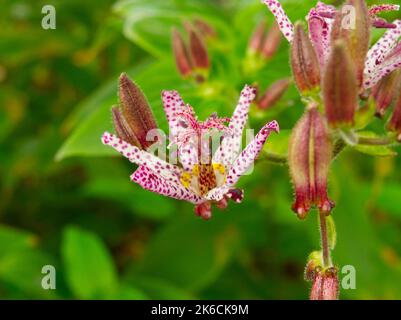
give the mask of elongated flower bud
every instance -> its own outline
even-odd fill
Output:
[[[401,70],[396,70],[389,75],[382,79],[373,89],[373,96],[375,100],[376,104],[376,115],[381,118],[384,116],[386,111],[390,106],[399,93],[401,86]]]
[[[188,49],[180,33],[175,29],[173,29],[172,36],[172,46],[175,58],[177,68],[180,73],[183,77],[187,77],[188,76],[192,73],[193,69],[191,58],[189,54]]]
[[[388,127],[389,130],[397,133],[398,135],[397,139],[400,143],[401,141],[401,93],[399,93],[394,111],[391,117],[389,122]]]
[[[317,206],[319,210],[328,214],[335,205],[327,196],[327,180],[329,168],[332,157],[332,145],[327,127],[324,118],[316,108],[312,107],[301,118],[293,130],[289,145],[289,164],[290,172],[294,186],[296,199],[293,205],[293,209],[300,219],[304,219],[312,206]]]
[[[266,24],[265,21],[261,21],[258,25],[253,33],[249,42],[248,48],[252,51],[255,52],[260,52],[261,49],[263,44],[265,33]]]
[[[217,36],[217,32],[216,31],[211,25],[204,21],[200,19],[195,19],[194,22],[195,27],[201,32],[201,34],[206,36],[206,38],[211,37],[209,38],[214,38]]]
[[[112,109],[112,113],[113,121],[116,133],[119,138],[131,144],[140,148],[142,148],[142,147],[131,128],[124,117],[119,107],[115,106]]]
[[[298,23],[295,26],[295,31],[291,49],[291,61],[293,73],[296,84],[301,92],[304,93],[314,90],[320,86],[320,66],[314,48],[302,25]]]
[[[282,34],[276,22],[271,27],[267,33],[266,38],[265,36],[262,46],[262,50],[261,48],[262,55],[265,59],[269,59],[273,57],[277,51],[280,45],[282,37]]]
[[[343,39],[346,45],[347,51],[349,52],[356,75],[358,86],[362,86],[363,82],[364,70],[366,57],[369,49],[371,19],[368,8],[364,0],[349,0],[336,15],[333,26],[331,38],[333,45],[338,39]]]
[[[154,141],[147,141],[147,135],[150,130],[158,128],[156,122],[150,107],[146,98],[138,86],[131,81],[124,72],[120,77],[119,95],[122,109],[121,113],[114,111],[114,121],[117,133],[130,137],[135,137],[142,148],[145,149],[152,145]]]
[[[281,79],[272,84],[265,92],[263,96],[261,97],[257,103],[258,107],[263,110],[269,109],[277,103],[287,90],[292,80],[288,79]]]
[[[334,43],[325,71],[323,79],[323,96],[327,119],[330,126],[334,128],[343,127],[351,127],[354,123],[354,118],[358,103],[358,90],[353,65],[347,52],[347,48],[342,41]]]
[[[310,297],[310,300],[337,300],[339,293],[339,286],[338,273],[335,268],[329,268],[325,270],[315,270],[314,277],[312,281],[312,285]]]
[[[209,58],[206,46],[203,39],[202,40],[201,36],[198,34],[199,33],[192,28],[189,32],[189,40],[190,50],[194,67],[207,70],[210,67]]]

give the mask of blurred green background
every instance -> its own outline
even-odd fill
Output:
[[[203,118],[215,111],[230,117],[243,84],[258,82],[262,90],[276,80],[290,76],[288,45],[284,40],[277,54],[257,71],[248,72],[245,60],[248,41],[256,25],[262,20],[273,22],[271,14],[258,0],[140,0],[122,1],[100,0],[30,1],[2,0],[0,23],[0,299],[37,299],[306,299],[311,285],[303,280],[303,271],[309,252],[320,248],[316,214],[312,212],[306,221],[299,221],[291,211],[292,190],[287,167],[259,161],[253,175],[244,177],[238,186],[245,189],[245,201],[239,205],[231,204],[225,212],[215,210],[213,218],[207,222],[195,217],[192,205],[147,192],[130,182],[129,176],[136,168],[100,143],[102,131],[112,130],[110,107],[117,102],[118,75],[124,71],[139,84],[147,96],[161,127],[166,128],[159,92],[164,89],[177,89]],[[341,290],[341,299],[401,299],[401,160],[384,147],[382,157],[376,158],[347,149],[335,162],[330,177],[330,195],[337,205],[333,214],[337,227],[338,241],[332,257],[339,266],[352,265],[356,267],[356,290]],[[170,33],[173,26],[183,30],[182,23],[199,18],[213,26],[218,35],[207,43],[212,66],[209,80],[200,85],[181,79],[176,69],[170,43]],[[271,138],[268,149],[284,155],[288,133],[304,110],[295,87],[291,87],[282,100],[272,110],[261,112],[254,105],[249,126],[258,130],[267,120],[278,119],[283,133]],[[303,19],[315,1],[281,1],[292,20]],[[53,4],[57,11],[57,30],[43,30],[41,9],[44,4]],[[55,265],[57,273],[57,290],[42,290],[43,265]],[[384,123],[377,120],[371,125],[379,132],[384,132]],[[389,14],[385,18],[394,19],[397,15]]]

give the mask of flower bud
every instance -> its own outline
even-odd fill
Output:
[[[260,52],[261,48],[262,48],[265,32],[266,25],[265,21],[261,21],[263,22],[260,22],[253,33],[248,46],[251,51],[256,52]]]
[[[401,93],[399,93],[397,99],[395,108],[389,122],[388,127],[389,130],[397,133],[397,139],[400,143],[401,141]]]
[[[201,217],[205,220],[209,220],[212,216],[212,212],[211,203],[207,201],[199,204],[195,206],[195,215]]]
[[[291,48],[291,63],[295,82],[302,94],[303,93],[317,89],[320,85],[320,68],[316,53],[311,42],[304,29],[301,23],[297,23],[295,27],[294,37]]]
[[[292,208],[299,218],[305,218],[311,207],[316,206],[321,212],[330,213],[335,204],[327,197],[327,180],[329,168],[332,157],[332,144],[326,123],[324,118],[316,108],[312,107],[305,113],[294,128],[290,139],[288,157],[290,172],[294,186],[296,198]]]
[[[120,77],[119,95],[121,106],[121,113],[119,110],[114,108],[113,115],[114,124],[117,132],[121,139],[127,138],[128,140],[145,149],[152,145],[154,141],[147,141],[147,135],[150,130],[158,128],[156,122],[150,107],[146,98],[138,86],[131,81],[124,72]]]
[[[257,104],[260,109],[265,110],[270,108],[276,104],[278,100],[282,97],[287,90],[292,80],[288,79],[281,79],[272,84],[265,92],[262,97],[258,100]]]
[[[337,269],[333,267],[334,268],[329,268],[325,270],[317,268],[315,271],[311,289],[310,300],[338,300],[339,292],[339,284],[338,273]]]
[[[215,38],[217,34],[215,30],[211,25],[204,21],[200,19],[195,19],[194,22],[194,24],[197,29],[201,34],[206,36],[206,38],[210,37],[211,38]]]
[[[345,127],[351,127],[354,123],[354,118],[358,103],[358,89],[353,66],[346,47],[342,41],[334,43],[325,71],[323,78],[323,97],[327,119],[329,124],[332,128]]]
[[[178,70],[183,77],[185,77],[189,76],[192,72],[193,71],[192,62],[189,54],[188,49],[181,34],[175,29],[173,29],[172,36],[172,46]]]
[[[384,116],[386,111],[390,106],[395,99],[399,92],[401,87],[401,70],[396,70],[389,75],[382,79],[373,89],[372,93],[376,103],[376,115],[381,118]]]
[[[189,42],[190,50],[194,67],[205,70],[208,70],[210,66],[208,52],[205,44],[204,41],[199,34],[194,28],[191,28],[191,30],[189,30]]]
[[[369,49],[370,39],[370,33],[371,19],[368,8],[364,0],[349,0],[336,15],[331,34],[332,44],[334,44],[337,40],[341,39],[345,42],[346,50],[350,55],[352,63],[355,67],[354,68],[357,80],[357,83],[359,87],[363,84],[364,70],[366,57]]]
[[[277,51],[280,45],[282,37],[282,34],[277,24],[278,23],[274,23],[268,31],[263,43],[262,44],[261,52],[263,57],[266,59],[269,59],[273,57]]]

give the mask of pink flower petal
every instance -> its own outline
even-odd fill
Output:
[[[322,71],[329,55],[330,51],[330,26],[328,22],[323,17],[319,16],[315,9],[311,9],[308,17],[309,31],[310,38],[316,51],[319,61]]]
[[[281,31],[288,41],[291,42],[293,41],[294,28],[292,23],[284,11],[279,1],[277,0],[262,0],[262,3],[266,4],[274,16]]]
[[[179,179],[182,173],[182,169],[174,165],[168,163],[153,155],[134,146],[133,146],[114,135],[107,132],[103,134],[102,140],[103,144],[113,147],[117,151],[119,152],[131,162],[137,164],[141,166],[145,166],[149,169],[155,174],[175,184],[180,184]]]
[[[364,85],[365,89],[370,88],[376,84],[380,79],[377,78],[377,73],[381,74],[384,71],[378,71],[379,67],[390,53],[396,47],[398,39],[401,37],[401,20],[393,21],[397,28],[393,29],[389,29],[369,51],[367,57],[364,73],[365,74]]]
[[[399,5],[389,4],[383,4],[379,5],[374,5],[369,9],[369,13],[374,16],[382,12],[389,11],[397,11],[401,8],[400,7]]]
[[[240,148],[242,140],[242,134],[243,130],[248,118],[248,114],[251,103],[256,95],[256,90],[251,87],[246,85],[242,91],[240,97],[238,104],[234,112],[229,125],[232,135],[224,137],[220,146],[216,152],[213,159],[213,163],[219,163],[223,164],[227,167],[233,162],[240,152]]]
[[[272,130],[273,131],[279,132],[279,126],[276,121],[272,121],[264,126],[255,137],[255,138],[245,149],[241,154],[235,161],[229,171],[227,177],[226,185],[231,187],[235,185],[241,176],[253,165],[255,160],[258,156]]]
[[[169,197],[180,200],[185,200],[190,202],[196,204],[203,202],[204,200],[185,187],[180,183],[173,182],[163,178],[163,177],[157,175],[151,170],[147,167],[143,165],[138,168],[131,176],[131,180],[137,183],[142,187],[147,190]]]
[[[319,15],[334,18],[334,17],[337,12],[337,11],[336,7],[332,5],[328,5],[320,1],[319,0],[316,6],[316,9]]]

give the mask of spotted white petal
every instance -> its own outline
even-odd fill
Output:
[[[393,29],[389,29],[369,51],[368,53],[364,71],[364,87],[367,88],[374,86],[374,84],[378,82],[375,78],[375,71],[378,67],[385,59],[397,45],[397,43],[401,36],[401,20],[397,20],[393,22],[397,27]]]
[[[253,141],[245,148],[241,154],[235,161],[229,171],[227,176],[226,185],[230,187],[234,186],[243,174],[245,174],[251,167],[258,156],[263,147],[263,146],[271,132],[272,131],[279,132],[279,126],[276,121],[272,121],[264,126],[255,137]]]
[[[282,6],[278,0],[262,0],[262,3],[266,4],[274,16],[281,31],[285,37],[289,42],[292,42],[294,34],[294,27],[292,23],[286,14]]]
[[[182,173],[182,169],[174,165],[170,164],[151,154],[136,147],[131,145],[123,140],[112,134],[105,132],[103,135],[102,140],[103,144],[110,146],[120,153],[125,157],[131,162],[141,166],[145,166],[149,169],[155,174],[175,184],[180,184],[180,177]]]
[[[131,180],[137,183],[142,187],[147,190],[169,197],[180,200],[184,200],[196,204],[203,202],[205,200],[195,194],[190,190],[184,187],[181,183],[177,183],[173,181],[170,181],[156,174],[146,166],[142,165],[131,175]]]
[[[317,13],[316,9],[311,9],[307,18],[309,27],[309,35],[315,49],[322,71],[324,67],[330,52],[330,35],[332,23],[332,19],[326,19],[322,17]]]
[[[248,118],[248,115],[251,103],[256,95],[256,90],[250,86],[246,85],[242,91],[240,97],[238,104],[234,112],[229,124],[229,128],[231,132],[231,135],[224,137],[221,144],[217,150],[213,158],[213,163],[219,163],[223,164],[227,167],[230,166],[239,153],[242,139],[242,133]]]

